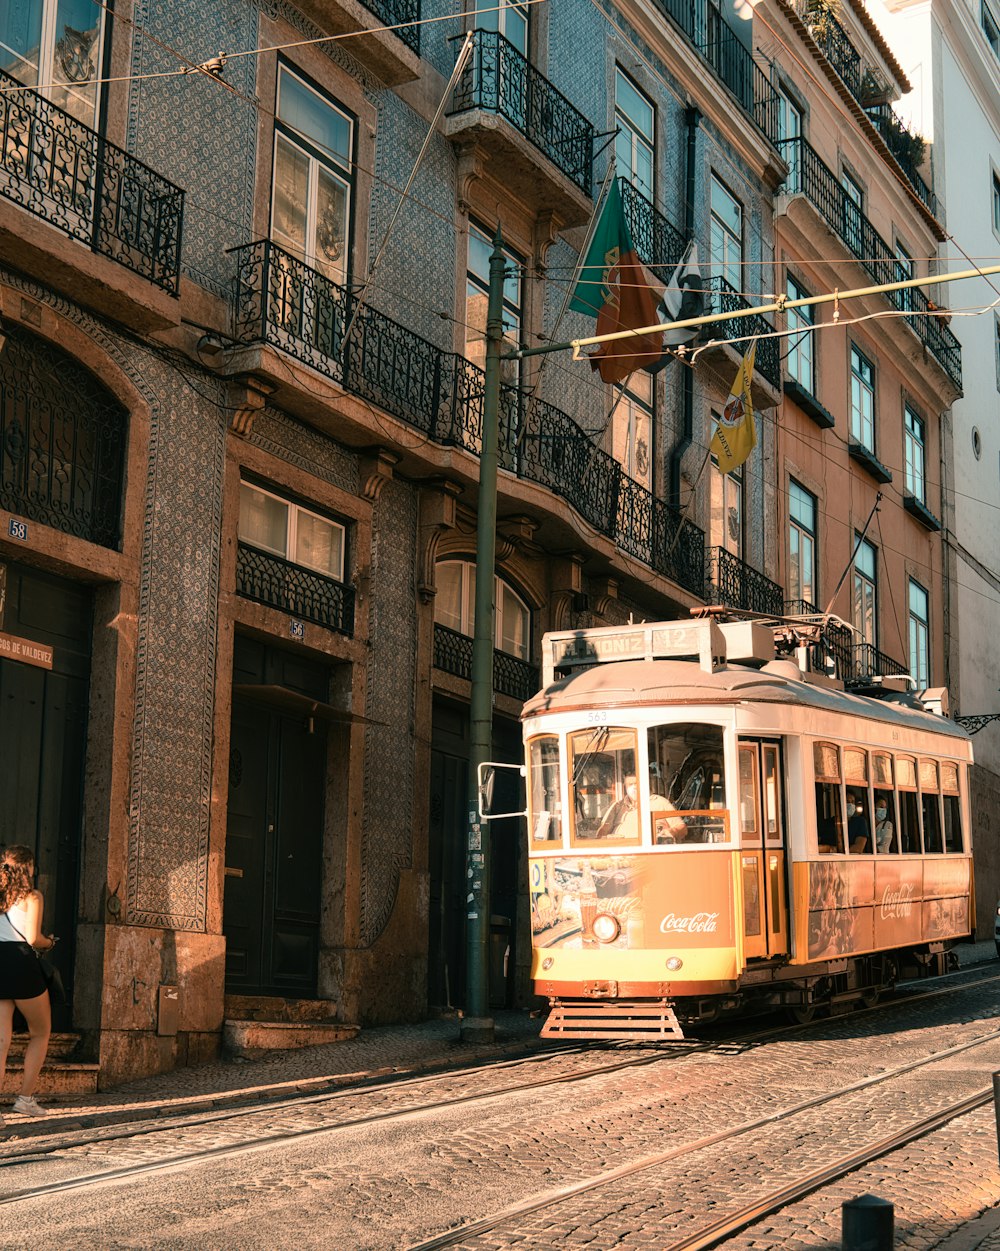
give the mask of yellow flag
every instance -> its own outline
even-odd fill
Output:
[[[726,474],[742,465],[756,445],[756,429],[750,393],[756,346],[755,340],[743,358],[722,415],[718,422],[711,444],[711,450],[717,459],[720,472]]]

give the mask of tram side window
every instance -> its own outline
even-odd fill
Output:
[[[950,762],[943,762],[941,766],[941,775],[943,798],[945,852],[950,853],[961,853],[964,848],[961,817],[961,809],[958,766]]]
[[[844,816],[843,812],[839,749],[835,744],[814,743],[814,758],[817,834],[818,849],[821,854],[843,853],[845,849],[844,838]]]
[[[640,843],[641,813],[637,784],[637,735],[634,729],[599,727],[574,733],[569,736],[570,806],[573,825],[573,841],[606,842],[616,845]]]
[[[649,728],[648,732],[649,784],[654,843],[715,843],[728,841],[728,833],[722,728],[696,723],[676,723]]]
[[[920,784],[925,853],[940,854],[944,849],[943,844],[939,792],[938,767],[935,761],[923,759],[920,762]]]
[[[873,807],[875,848],[878,854],[899,853],[899,841],[896,835],[898,825],[895,808],[895,794],[893,780],[892,757],[887,753],[874,753],[872,759],[873,790],[874,798]]]
[[[856,854],[872,852],[873,847],[870,817],[868,774],[868,755],[863,749],[848,747],[843,752],[847,814],[847,835],[849,851]]]
[[[899,835],[901,851],[907,854],[921,854],[921,839],[918,797],[916,790],[916,764],[912,757],[897,757],[896,763],[899,811]]]
[[[562,832],[559,756],[559,741],[555,735],[532,739],[529,745],[529,795],[529,827],[533,843],[561,842]]]

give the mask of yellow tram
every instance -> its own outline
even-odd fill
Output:
[[[727,1012],[778,1004],[805,1020],[818,1006],[870,1002],[904,970],[940,971],[953,941],[970,935],[974,925],[968,786],[971,747],[968,735],[945,716],[945,692],[882,691],[879,697],[849,693],[824,674],[808,672],[803,647],[794,659],[775,659],[774,631],[754,621],[723,624],[709,618],[545,635],[543,689],[524,706],[533,982],[552,1007],[544,1032],[548,1037],[683,1037],[683,1027]]]

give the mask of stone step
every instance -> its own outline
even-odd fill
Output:
[[[94,1095],[98,1092],[99,1065],[95,1063],[75,1062],[59,1060],[51,1062],[47,1059],[40,1073],[35,1093],[43,1104],[50,1100],[59,1101]],[[8,1061],[5,1078],[0,1091],[0,1096],[14,1097],[20,1090],[22,1071],[21,1061]]]
[[[72,1032],[51,1033],[47,1053],[47,1063],[58,1059],[65,1060],[73,1057],[79,1051],[81,1043],[80,1035]],[[12,1038],[9,1054],[9,1062],[20,1061],[28,1041],[28,1035],[24,1033],[15,1033]]]
[[[315,999],[286,998],[279,996],[263,996],[227,994],[224,1001],[224,1015],[225,1019],[243,1021],[330,1022],[336,1004],[329,1000]]]
[[[226,1019],[223,1025],[223,1047],[231,1056],[250,1057],[271,1051],[322,1045],[350,1039],[356,1036],[360,1027],[329,1021],[274,1021]]]

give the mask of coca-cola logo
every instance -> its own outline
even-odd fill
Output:
[[[904,884],[895,890],[888,887],[884,890],[881,902],[880,914],[883,919],[899,919],[909,917],[912,911],[913,889],[912,885]]]
[[[719,913],[701,912],[689,916],[677,916],[671,913],[665,915],[660,924],[660,932],[664,934],[675,932],[692,933],[716,933]]]

